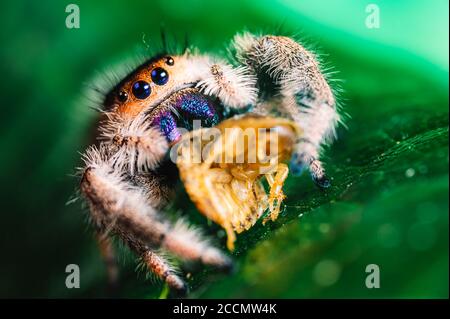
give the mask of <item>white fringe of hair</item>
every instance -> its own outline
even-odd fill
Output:
[[[153,208],[146,204],[145,200],[146,196],[145,192],[141,188],[132,185],[128,182],[126,173],[120,170],[114,168],[111,162],[113,158],[107,159],[106,145],[102,144],[98,147],[94,146],[89,147],[85,154],[83,156],[83,160],[86,166],[86,169],[91,169],[97,180],[107,188],[108,195],[116,200],[115,205],[115,211],[119,211],[126,206],[129,210],[130,208],[137,214],[142,215],[156,217],[156,213]]]
[[[101,138],[109,143],[114,143],[114,139],[117,137],[124,140],[124,145],[119,147],[117,153],[112,156],[114,162],[114,166],[122,170],[128,170],[132,176],[137,172],[142,172],[148,169],[154,169],[161,162],[169,147],[167,140],[157,127],[150,126],[145,116],[139,116],[131,120],[124,120],[115,115],[108,113],[108,120],[103,127],[102,125]]]
[[[247,66],[234,67],[221,60],[217,61],[211,61],[209,64],[209,74],[204,78],[198,82],[197,87],[201,88],[202,92],[207,95],[217,96],[222,101],[224,105],[234,108],[242,108],[255,103],[257,98],[256,79]]]

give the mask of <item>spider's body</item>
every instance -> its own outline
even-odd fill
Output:
[[[201,55],[187,51],[180,55],[160,55],[149,60],[135,69],[109,91],[104,99],[105,120],[100,123],[100,147],[90,147],[84,156],[85,166],[81,183],[81,190],[89,205],[93,222],[98,233],[102,253],[107,260],[113,259],[109,233],[116,234],[138,254],[151,271],[163,279],[174,290],[185,291],[185,284],[160,252],[168,251],[185,260],[197,261],[222,268],[228,268],[231,264],[230,259],[200,236],[198,231],[190,227],[182,219],[172,225],[160,212],[173,196],[174,185],[178,178],[175,166],[167,160],[167,150],[179,141],[185,129],[189,130],[193,119],[201,120],[204,126],[213,126],[223,119],[226,109],[238,109],[264,115],[274,114],[296,122],[305,132],[295,146],[291,162],[291,170],[298,173],[303,167],[307,167],[318,186],[327,187],[329,182],[325,175],[319,157],[320,146],[332,135],[339,118],[332,92],[321,72],[314,56],[290,38],[271,36],[255,36],[247,33],[234,38],[233,45],[237,67],[208,55]],[[109,275],[114,276],[117,271],[111,266]]]

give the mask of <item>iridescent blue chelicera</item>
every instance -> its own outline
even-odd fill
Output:
[[[181,137],[181,133],[178,130],[176,121],[173,115],[169,112],[167,112],[162,115],[159,119],[159,125],[162,132],[165,135],[169,142],[174,142],[178,141]]]
[[[186,94],[179,99],[176,104],[176,108],[186,115],[188,118],[192,117],[195,119],[199,119],[204,120],[204,124],[208,126],[212,126],[217,124],[219,120],[219,117],[213,105],[205,96],[197,94]]]
[[[174,106],[173,106],[180,115],[182,119],[179,119],[186,128],[191,129],[192,127],[192,121],[196,119],[202,120],[202,124],[206,126],[215,126],[219,121],[219,116],[211,102],[204,96],[200,94],[193,94],[187,93],[179,97]],[[170,143],[176,142],[181,138],[181,134],[178,129],[177,121],[174,116],[170,111],[165,111],[157,116],[153,121],[152,125],[158,126],[164,135]]]

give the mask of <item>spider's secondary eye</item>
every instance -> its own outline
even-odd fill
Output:
[[[139,99],[145,99],[150,95],[151,91],[150,84],[144,81],[138,81],[133,84],[132,91],[134,96]]]
[[[128,98],[128,93],[124,91],[120,91],[118,95],[118,98],[120,102],[125,102]]]
[[[163,85],[167,83],[169,77],[167,71],[162,68],[159,67],[152,70],[151,75],[152,80],[155,84],[159,85]]]
[[[173,66],[174,64],[174,59],[171,57],[169,56],[165,58],[165,63],[170,66]]]

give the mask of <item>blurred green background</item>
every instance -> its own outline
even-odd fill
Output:
[[[76,192],[77,180],[72,175],[89,140],[89,130],[96,116],[80,99],[85,84],[100,70],[125,56],[141,43],[143,33],[150,47],[159,42],[160,25],[181,42],[186,36],[203,50],[220,53],[233,34],[244,29],[269,33],[280,29],[289,34],[296,34],[324,54],[325,62],[340,72],[334,76],[342,81],[345,110],[351,117],[347,122],[348,130],[340,128],[338,141],[325,152],[325,162],[333,181],[333,187],[326,191],[319,191],[306,176],[288,179],[286,209],[277,222],[264,227],[258,225],[239,238],[234,256],[238,269],[232,276],[221,275],[207,269],[196,269],[190,275],[191,297],[362,298],[448,298],[448,75],[448,0],[382,1],[347,0],[319,1],[310,0],[168,1],[73,1],[79,6],[81,13],[80,29],[67,29],[65,25],[67,1],[8,1],[1,4],[0,88],[2,93],[0,136],[0,167],[2,203],[0,229],[0,297],[105,297],[106,273],[79,202],[66,205]],[[126,249],[120,249],[122,267],[120,297],[156,298],[164,291],[163,284],[135,272],[135,262]],[[223,234],[213,225],[209,225],[187,201],[181,203],[188,215],[224,244]],[[81,268],[81,289],[65,288],[65,266],[74,263]],[[381,272],[381,289],[367,289],[365,285],[367,264],[378,264]],[[380,29],[370,29],[365,26],[366,7],[371,2],[380,7]]]

